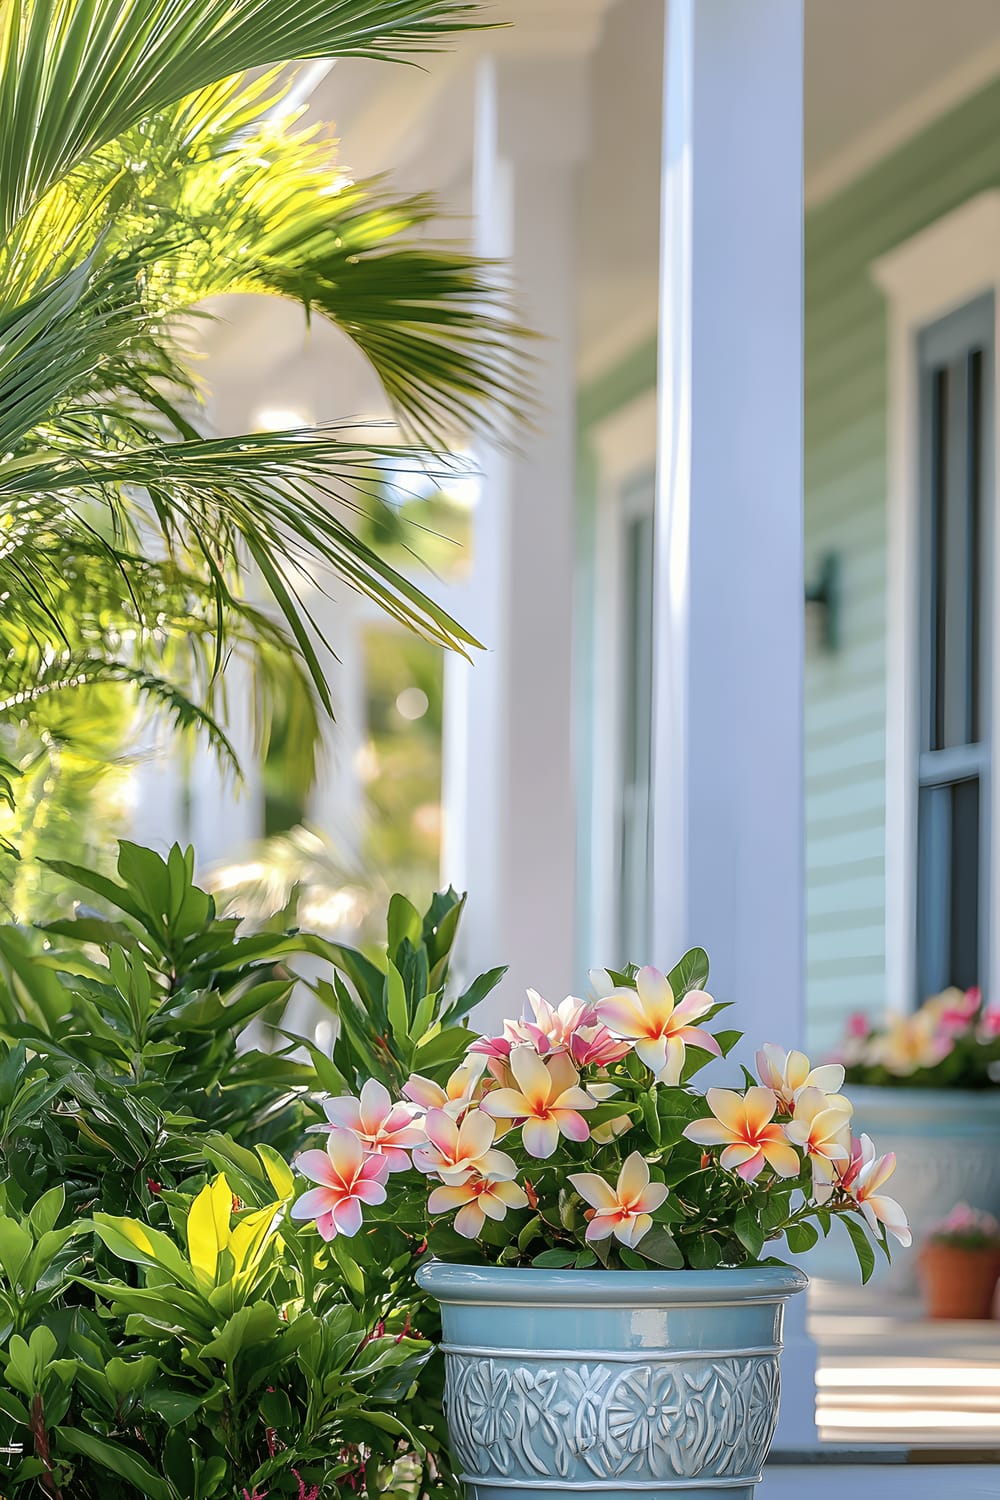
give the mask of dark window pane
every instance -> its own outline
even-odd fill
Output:
[[[979,735],[980,589],[980,498],[983,455],[982,353],[978,348],[934,369],[931,376],[930,575],[929,627],[930,645],[929,748],[933,750],[974,743]]]
[[[954,984],[965,989],[980,982],[980,787],[978,779],[968,779],[957,783],[923,787],[920,792],[918,862],[918,936],[920,999]]]

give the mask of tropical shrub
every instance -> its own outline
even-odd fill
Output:
[[[438,1362],[426,1362],[438,1324],[412,1280],[422,1241],[387,1222],[375,1238],[328,1244],[284,1217],[294,1186],[286,1160],[311,1123],[322,1122],[318,1090],[348,1087],[374,1059],[397,1081],[419,1060],[446,1077],[469,1035],[458,1022],[498,973],[456,998],[448,994],[449,964],[463,903],[452,891],[437,897],[424,918],[400,898],[391,904],[388,953],[368,955],[294,931],[246,931],[193,882],[191,854],[174,847],[167,859],[124,843],[115,879],[64,866],[60,873],[93,903],[35,933],[0,927],[0,1495],[71,1500],[264,1500],[264,1496],[457,1496],[446,1453]],[[346,1017],[331,1060],[311,1041],[282,1033],[281,1014],[295,979],[291,964],[304,953],[330,964],[314,989]],[[247,1044],[250,1023],[261,1045]]]
[[[506,1022],[499,1036],[477,1036],[445,1026],[433,1042],[411,1052],[413,1073],[400,1079],[408,1050],[404,1043],[390,1065],[371,1041],[359,1048],[356,1022],[344,1005],[344,1044],[356,1078],[366,1064],[373,1069],[358,1091],[328,1098],[326,1149],[306,1149],[297,1160],[298,1171],[312,1184],[290,1209],[293,1220],[315,1220],[320,1236],[335,1244],[358,1239],[362,1223],[402,1227],[443,1259],[513,1266],[707,1269],[759,1262],[769,1243],[784,1239],[793,1255],[806,1251],[839,1219],[848,1229],[865,1281],[876,1265],[873,1244],[889,1256],[888,1234],[907,1246],[911,1238],[903,1210],[881,1191],[896,1165],[892,1154],[878,1158],[870,1138],[851,1136],[852,1104],[839,1092],[845,1073],[839,1064],[812,1069],[804,1055],[767,1044],[757,1055],[758,1078],[744,1070],[743,1087],[697,1089],[691,1080],[713,1057],[724,1058],[741,1039],[739,1032],[706,1027],[724,1008],[707,993],[708,957],[696,948],[667,976],[650,967],[596,975],[597,1000],[567,999],[555,1008],[531,990],[523,1019]],[[406,1035],[402,980],[386,985],[388,1002],[378,1018],[395,1036]],[[443,1067],[449,1055],[459,1064],[445,1081],[421,1070],[423,1057]]]

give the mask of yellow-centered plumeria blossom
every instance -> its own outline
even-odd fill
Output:
[[[402,1088],[404,1096],[423,1109],[440,1109],[454,1119],[458,1121],[482,1094],[482,1079],[488,1060],[486,1056],[468,1055],[462,1065],[455,1069],[443,1087],[420,1074],[413,1073]]]
[[[813,1068],[804,1053],[795,1050],[788,1052],[774,1043],[766,1043],[756,1053],[757,1072],[762,1085],[772,1090],[778,1098],[780,1111],[792,1113],[798,1096],[805,1088],[817,1088],[825,1094],[839,1096],[845,1077],[845,1068],[839,1064],[826,1064]]]
[[[637,1055],[661,1083],[678,1084],[684,1064],[687,1045],[697,1046],[716,1056],[722,1055],[719,1044],[708,1031],[691,1024],[705,1015],[716,1002],[704,991],[691,991],[677,1004],[667,977],[657,969],[647,965],[636,974],[636,989],[620,988],[598,1001],[594,1009],[596,1016],[613,1035],[631,1042]]]
[[[509,1180],[516,1176],[516,1165],[509,1156],[493,1148],[496,1132],[495,1122],[479,1110],[470,1110],[459,1124],[443,1110],[429,1110],[423,1122],[428,1144],[414,1148],[412,1155],[413,1163],[423,1173],[438,1175],[445,1184],[451,1186],[461,1185],[473,1175]]]
[[[869,1049],[872,1060],[881,1063],[889,1072],[904,1077],[918,1070],[934,1067],[953,1050],[954,1043],[951,1037],[939,1030],[937,1014],[926,1007],[911,1016],[891,1016],[885,1034],[871,1042]]]
[[[589,1221],[585,1237],[588,1242],[614,1237],[628,1247],[634,1247],[652,1226],[652,1214],[664,1203],[669,1191],[664,1183],[651,1183],[648,1164],[639,1152],[633,1152],[622,1165],[615,1188],[595,1173],[570,1174],[569,1180],[579,1194],[595,1211]]]
[[[517,1086],[497,1089],[486,1095],[479,1108],[488,1115],[503,1120],[522,1121],[521,1134],[524,1148],[531,1156],[541,1159],[551,1156],[557,1147],[560,1134],[573,1141],[581,1142],[589,1139],[589,1127],[582,1112],[596,1108],[596,1100],[579,1085],[579,1075],[567,1053],[561,1052],[543,1060],[528,1044],[512,1048],[508,1064]]]
[[[752,1087],[742,1096],[733,1091],[717,1088],[707,1090],[706,1101],[714,1117],[697,1120],[686,1127],[683,1133],[688,1139],[703,1145],[724,1145],[719,1161],[723,1168],[735,1172],[746,1181],[753,1181],[767,1163],[781,1177],[796,1177],[802,1168],[799,1157],[788,1141],[780,1124],[772,1123],[779,1102],[773,1090],[762,1087]]]
[[[843,1096],[826,1094],[819,1086],[799,1089],[795,1101],[793,1118],[785,1126],[786,1135],[791,1142],[801,1148],[812,1164],[814,1181],[834,1181],[834,1163],[849,1162],[851,1151],[851,1123],[852,1106]]]
[[[432,1215],[455,1212],[454,1228],[465,1238],[474,1239],[481,1233],[487,1218],[502,1222],[509,1208],[518,1209],[528,1206],[528,1196],[517,1183],[507,1178],[494,1175],[486,1177],[477,1174],[469,1177],[460,1185],[443,1185],[433,1190],[428,1199],[428,1210]]]

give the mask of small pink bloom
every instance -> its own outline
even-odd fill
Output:
[[[778,1102],[774,1091],[761,1087],[752,1087],[743,1096],[731,1090],[712,1088],[707,1091],[706,1100],[714,1117],[697,1120],[686,1127],[683,1133],[688,1139],[703,1145],[724,1145],[719,1164],[726,1170],[735,1172],[746,1181],[753,1181],[767,1163],[779,1176],[789,1178],[799,1175],[801,1163],[797,1153],[788,1142],[780,1125],[772,1123]]]
[[[648,1165],[639,1152],[633,1152],[623,1164],[614,1188],[596,1173],[570,1174],[569,1179],[580,1196],[596,1210],[586,1229],[586,1240],[591,1242],[613,1236],[628,1247],[635,1247],[652,1225],[651,1214],[663,1204],[669,1192],[665,1184],[651,1183]]]
[[[636,1053],[659,1081],[676,1085],[680,1080],[688,1045],[697,1046],[717,1056],[722,1052],[714,1036],[691,1023],[704,1015],[715,1003],[706,992],[692,991],[677,1005],[667,977],[653,967],[644,967],[636,975],[636,989],[621,988],[598,1002],[594,1009],[597,1017],[615,1035],[632,1043]]]
[[[332,1129],[348,1129],[355,1133],[369,1151],[385,1158],[391,1172],[406,1171],[410,1166],[408,1150],[424,1141],[425,1135],[417,1123],[419,1112],[410,1105],[393,1102],[386,1088],[378,1080],[368,1079],[362,1087],[360,1099],[350,1095],[326,1099],[323,1106]]]
[[[621,1059],[631,1050],[631,1042],[614,1037],[603,1023],[578,1027],[570,1039],[570,1052],[577,1067],[594,1066],[604,1067]]]
[[[984,1041],[993,1039],[1000,1035],[1000,1007],[987,1007],[980,1016],[979,1031],[980,1039]]]
[[[505,1060],[509,1058],[513,1043],[509,1037],[505,1036],[480,1037],[468,1047],[468,1053],[484,1055],[489,1058],[499,1058]]]
[[[309,1150],[302,1153],[295,1163],[297,1170],[319,1186],[308,1191],[293,1204],[290,1211],[292,1218],[298,1220],[315,1219],[320,1236],[329,1242],[339,1233],[350,1237],[357,1233],[362,1223],[362,1204],[377,1205],[386,1200],[385,1184],[390,1169],[387,1157],[366,1152],[361,1140],[353,1130],[332,1126],[327,1137],[326,1150]]]
[[[866,1014],[861,1012],[855,1012],[848,1017],[846,1030],[848,1037],[860,1040],[867,1038],[871,1030],[871,1024]]]

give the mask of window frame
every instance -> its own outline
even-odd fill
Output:
[[[924,332],[985,296],[993,295],[993,350],[998,349],[997,320],[1000,303],[1000,190],[992,189],[970,199],[871,264],[872,278],[887,300],[887,535],[885,940],[887,1001],[892,1010],[911,1010],[918,990],[917,889],[919,775],[924,725],[921,606],[922,534],[921,396],[920,341]],[[993,461],[983,479],[983,515],[997,515],[998,382],[994,378],[989,413],[993,437]],[[981,919],[980,937],[986,946],[980,981],[987,995],[1000,995],[1000,942],[990,942],[990,921]],[[995,871],[1000,850],[1000,797],[988,797],[989,814],[982,824],[981,852],[988,868]],[[995,759],[1000,743],[1000,693],[983,706],[983,733],[990,746],[987,782],[996,783]],[[999,525],[992,524],[983,540],[985,576],[990,582],[1000,576]],[[999,611],[993,608],[987,641],[991,662],[1000,663]],[[989,902],[987,881],[979,900]]]
[[[992,570],[987,566],[995,523],[992,495],[997,433],[992,412],[995,371],[995,297],[990,291],[924,328],[917,337],[920,391],[920,585],[921,729],[918,755],[917,942],[915,1004],[951,983],[945,955],[949,939],[942,899],[931,905],[921,899],[928,878],[921,865],[931,854],[930,836],[950,841],[951,827],[942,820],[936,831],[929,817],[927,833],[921,838],[920,797],[935,788],[955,788],[975,781],[978,789],[978,953],[976,983],[987,971],[989,960],[991,758],[992,685],[990,637],[994,590]],[[940,662],[941,649],[933,639],[939,627],[936,557],[942,520],[934,504],[941,462],[950,463],[955,433],[949,433],[942,451],[940,432],[941,415],[935,412],[941,370],[964,360],[968,374],[971,356],[981,353],[979,381],[982,463],[978,478],[978,526],[968,518],[967,562],[979,569],[978,590],[968,590],[968,609],[978,593],[978,617],[967,621],[971,658]],[[935,746],[939,701],[938,678],[944,668],[953,677],[965,676],[964,742]],[[965,455],[961,462],[972,463],[966,407]],[[945,515],[945,554],[953,517]],[[966,589],[970,580],[968,570],[960,582]],[[948,713],[948,694],[943,703],[944,718]],[[944,888],[950,899],[950,881]]]

